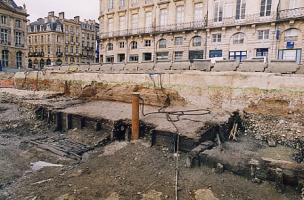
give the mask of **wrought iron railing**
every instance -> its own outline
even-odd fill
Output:
[[[135,35],[148,34],[157,33],[174,32],[190,30],[197,29],[202,29],[206,27],[206,25],[205,21],[196,21],[198,22],[193,22],[177,24],[173,24],[162,26],[149,27],[133,29],[129,29],[117,31],[107,32],[101,33],[101,38],[118,37],[128,36]]]
[[[279,14],[279,18],[281,19],[285,19],[300,18],[304,18],[304,7],[299,8],[289,9],[288,9],[280,11]]]
[[[246,15],[244,19],[236,19],[236,16],[231,17],[227,18],[223,18],[222,21],[218,22],[216,22],[213,20],[208,20],[208,27],[212,28],[213,27],[233,26],[243,25],[246,24],[250,24],[263,23],[275,21],[277,16],[276,17],[276,12],[272,12],[269,16],[260,16],[260,14],[258,14]]]

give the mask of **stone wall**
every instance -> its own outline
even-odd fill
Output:
[[[174,73],[178,71],[196,70],[200,71],[223,72],[229,71],[250,72],[265,72],[269,73],[292,74],[304,74],[304,69],[303,65],[300,65],[293,61],[273,60],[267,64],[262,60],[258,59],[256,60],[247,60],[240,62],[233,61],[229,60],[218,61],[214,63],[209,60],[197,60],[191,63],[187,61],[175,62],[159,62],[155,63],[151,62],[139,63],[131,63],[123,64],[125,63],[108,64],[98,65],[100,64],[90,65],[76,65],[52,67],[48,67],[47,69],[56,71],[89,72],[121,73],[132,73],[136,72],[140,73],[153,72],[163,72]]]
[[[283,75],[264,73],[232,72],[215,72],[187,71],[172,73],[99,73],[63,72],[48,71],[44,72],[36,72],[24,73],[20,72],[15,75],[15,84],[18,89],[32,89],[60,91],[72,96],[91,98],[101,100],[109,100],[126,102],[130,102],[130,96],[132,92],[140,92],[147,104],[154,105],[169,105],[167,104],[200,108],[212,107],[214,109],[223,109],[228,111],[241,110],[253,104],[258,104],[263,100],[274,101],[278,100],[286,102],[284,105],[287,110],[304,110],[304,75],[291,74],[289,75]],[[272,106],[270,103],[266,106]],[[276,108],[281,110],[281,107]]]

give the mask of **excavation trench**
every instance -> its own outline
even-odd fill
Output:
[[[215,169],[215,171],[221,173],[226,170],[232,172],[237,175],[246,177],[254,182],[259,183],[263,181],[269,181],[274,182],[279,191],[283,191],[288,184],[296,189],[302,188],[302,183],[304,176],[303,165],[293,161],[292,156],[297,152],[293,149],[282,145],[271,147],[265,142],[246,134],[246,124],[237,111],[224,123],[218,124],[212,123],[208,123],[198,131],[199,138],[191,138],[181,135],[179,141],[179,148],[187,157],[186,165],[191,168],[196,168],[202,166],[208,166]],[[46,121],[53,130],[64,132],[75,129],[93,130],[99,139],[93,146],[84,148],[76,153],[71,147],[72,155],[76,154],[80,157],[86,152],[93,150],[94,148],[109,144],[114,141],[130,141],[131,127],[131,120],[119,120],[115,121],[102,118],[92,118],[85,116],[60,112],[62,111],[50,110],[45,107],[39,107],[36,111],[36,115],[38,119]],[[167,147],[170,152],[175,152],[177,148],[177,142],[178,134],[173,132],[157,130],[153,124],[148,124],[142,121],[140,122],[140,137],[148,141],[151,146]]]

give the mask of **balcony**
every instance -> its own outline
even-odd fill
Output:
[[[277,17],[275,12],[273,12],[269,15],[271,16],[260,16],[260,14],[246,15],[247,16],[243,19],[236,19],[236,17],[235,16],[227,18],[223,18],[222,21],[218,22],[216,22],[213,20],[209,20],[208,23],[208,28],[220,27],[231,26],[236,26],[250,24],[267,23],[275,21]]]
[[[145,5],[155,4],[154,3],[154,1],[152,0],[145,0]]]
[[[10,46],[11,44],[11,42],[6,40],[0,40],[0,44],[2,45],[6,45]]]
[[[280,11],[279,14],[279,19],[289,19],[304,18],[304,7],[300,7],[302,8],[289,9]]]
[[[24,48],[26,46],[23,44],[17,43],[16,42],[15,47]]]
[[[44,57],[44,52],[29,52],[28,55],[30,57]]]
[[[193,22],[178,24],[174,24],[163,26],[150,27],[133,29],[129,29],[117,31],[109,32],[102,33],[101,37],[102,39],[114,37],[121,37],[134,35],[151,34],[157,33],[157,34],[169,32],[176,32],[192,30],[202,29],[206,27],[206,25],[205,21],[196,21],[198,22]]]
[[[56,56],[58,57],[62,57],[63,55],[63,53],[61,52],[56,52]]]

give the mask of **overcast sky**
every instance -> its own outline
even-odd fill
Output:
[[[99,13],[99,0],[15,0],[16,3],[21,6],[25,3],[27,8],[28,13],[30,16],[29,18],[32,22],[36,20],[41,17],[45,17],[49,11],[55,11],[57,17],[59,12],[64,11],[65,13],[66,18],[72,18],[75,16],[80,16],[82,20],[83,19],[94,19],[97,21]]]

